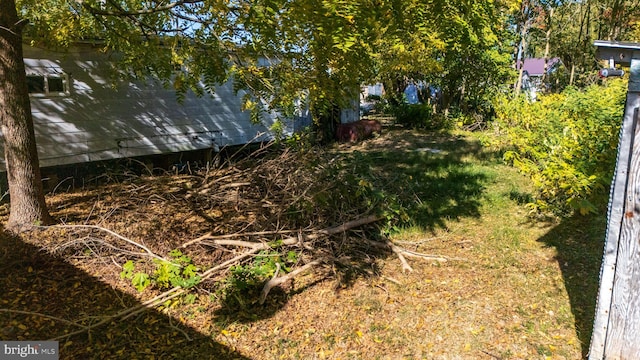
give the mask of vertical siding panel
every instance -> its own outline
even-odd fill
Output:
[[[610,310],[609,329],[605,346],[605,355],[607,359],[640,359],[640,344],[637,340],[639,335],[638,328],[640,318],[634,318],[633,314],[638,311],[633,307],[640,305],[640,298],[638,262],[640,261],[638,241],[640,237],[640,144],[638,134],[638,127],[636,126],[633,150],[629,170],[629,180],[626,193],[621,230],[618,245],[617,259],[615,265],[615,275],[613,284],[612,303]],[[637,124],[637,111],[629,111],[633,121]],[[629,341],[630,336],[634,341]]]
[[[589,354],[589,360],[614,359],[629,360],[640,359],[640,135],[640,114],[640,44],[607,42],[596,42],[601,59],[623,59],[631,64],[631,71],[615,172],[610,199],[607,230],[594,325]]]

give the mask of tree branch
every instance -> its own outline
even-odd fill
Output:
[[[268,294],[272,288],[278,286],[283,283],[293,278],[297,275],[308,270],[313,267],[321,264],[323,262],[320,260],[315,260],[308,263],[303,266],[296,269],[287,274],[277,278],[278,272],[277,270],[274,275],[264,286],[261,293],[259,301],[260,305],[264,303]],[[279,265],[278,268],[279,271]]]
[[[12,313],[17,314],[29,315],[41,317],[54,320],[60,322],[77,327],[84,327],[83,325],[61,318],[49,315],[36,312],[7,309],[0,309],[0,312]]]
[[[189,291],[190,290],[177,286],[153,298],[133,307],[125,309],[115,314],[108,316],[97,322],[83,327],[76,331],[55,337],[50,340],[59,340],[86,332],[117,319],[123,320],[166,302]],[[264,249],[269,248],[268,243],[255,243],[225,239],[215,239],[221,244],[248,247],[248,250],[201,273],[201,281],[210,278],[219,271],[247,258]],[[275,277],[268,281],[263,288],[260,299],[260,303],[264,302],[269,292],[272,288],[281,284],[301,273],[313,267],[321,264],[323,260],[314,260],[281,277]],[[348,222],[338,226],[324,229],[315,234],[310,235],[305,239],[316,239],[320,237],[332,235],[343,232],[355,227],[380,220],[379,216],[370,216]],[[83,228],[104,231],[116,237],[139,247],[156,257],[166,261],[154,254],[145,246],[132,241],[110,230],[95,225],[51,225],[38,228]],[[283,240],[284,245],[296,245],[301,241],[298,236],[293,236]],[[206,239],[209,234],[195,240]]]
[[[425,254],[412,251],[401,248],[396,245],[389,240],[387,240],[384,242],[376,241],[365,239],[367,243],[375,247],[389,249],[398,257],[402,265],[403,272],[412,272],[413,270],[406,260],[405,256],[412,257],[428,259],[437,261],[442,262],[446,262],[450,260],[465,260],[458,258],[449,258],[444,256],[438,255]]]
[[[87,229],[96,230],[100,231],[105,232],[115,237],[128,243],[144,250],[150,257],[165,261],[172,263],[172,262],[152,252],[149,248],[142,244],[138,243],[123,236],[111,230],[95,225],[51,225],[49,226],[38,226],[37,228],[43,229],[54,228],[60,228],[83,229]]]
[[[219,235],[215,236],[210,233],[204,235],[193,240],[189,241],[182,245],[182,248],[198,243],[210,245],[222,245],[239,246],[253,248],[258,247],[261,249],[269,248],[267,244],[236,240],[224,240],[231,238],[243,236],[266,235],[275,235],[286,232],[294,232],[292,229],[285,231],[261,232],[246,233],[246,234],[239,233],[226,235]],[[371,215],[366,217],[347,222],[338,226],[319,230],[312,234],[299,236],[299,235],[287,237],[282,240],[282,245],[294,245],[304,243],[304,240],[314,240],[321,237],[334,235],[351,229],[357,227],[378,221],[383,218],[375,215]]]
[[[85,3],[82,4],[85,9],[96,15],[126,17],[153,14],[170,10],[176,7],[188,4],[194,4],[202,2],[202,0],[188,0],[176,1],[162,6],[158,6],[153,8],[149,8],[132,11],[128,11],[123,9],[111,0],[109,1],[118,11],[111,11],[95,8]]]

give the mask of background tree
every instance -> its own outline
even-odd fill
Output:
[[[290,117],[297,101],[303,99],[311,111],[321,134],[332,139],[335,121],[339,121],[339,109],[353,106],[352,101],[358,98],[362,82],[371,76],[371,42],[375,35],[374,31],[378,13],[384,3],[380,1],[349,2],[337,1],[283,1],[268,4],[276,8],[261,15],[269,21],[256,21],[250,24],[250,34],[270,34],[271,41],[250,41],[241,50],[251,49],[250,53],[243,52],[242,58],[250,62],[250,66],[240,66],[236,68],[235,78],[240,86],[250,90],[250,104],[253,111],[278,111]],[[270,67],[256,66],[259,59],[270,59]]]
[[[377,80],[383,83],[388,99],[394,107],[403,102],[404,90],[411,81],[428,83],[442,72],[443,68],[438,56],[444,51],[445,46],[440,29],[436,21],[436,2],[424,2],[408,0],[387,1],[387,6],[379,10],[379,24],[377,36],[373,45],[375,64],[375,73]]]
[[[640,15],[640,1],[634,0],[603,0],[598,7],[599,9],[598,38],[605,40],[630,40],[634,29],[637,25],[637,22]]]
[[[505,2],[483,1],[425,1],[391,1],[386,14],[388,18],[380,32],[380,38],[376,44],[375,62],[377,79],[384,84],[388,99],[393,107],[402,103],[403,92],[411,81],[437,89],[441,95],[437,109],[446,116],[452,107],[470,115],[490,113],[490,98],[511,76],[510,69],[511,60],[508,48],[510,41],[505,41],[509,36],[504,15],[512,4]]]
[[[503,13],[504,8],[500,4],[489,1],[468,2],[464,1],[448,1],[442,3],[440,8],[436,12],[446,46],[444,52],[439,56],[442,60],[444,71],[438,82],[443,94],[443,108],[446,114],[452,106],[456,106],[466,114],[483,114],[489,111],[490,98],[510,79],[509,67],[512,61],[509,55],[509,49],[502,40],[507,36],[506,22]]]
[[[581,87],[590,85],[598,80],[596,71],[598,64],[595,58],[595,48],[592,42],[597,39],[619,41],[639,41],[640,38],[636,32],[640,12],[639,1],[604,0],[569,1],[538,0],[531,3],[535,10],[530,29],[526,34],[521,34],[527,45],[523,47],[524,57],[560,58],[569,72],[568,84]],[[514,15],[514,19],[519,18]]]
[[[249,90],[244,99],[244,109],[251,112],[257,122],[264,111],[278,111],[284,118],[293,114],[296,109],[307,107],[316,113],[322,115],[358,96],[360,85],[371,69],[369,41],[371,25],[382,1],[347,2],[336,0],[240,0],[223,2],[215,0],[139,1],[117,0],[98,1],[44,0],[2,0],[1,34],[3,47],[1,88],[3,108],[2,118],[11,202],[10,227],[50,221],[43,197],[21,50],[23,26],[27,37],[34,45],[63,48],[78,40],[92,41],[113,60],[116,76],[134,79],[154,78],[177,91],[179,97],[189,90],[199,95],[215,91],[215,87],[232,77],[239,88]]]
[[[518,40],[514,52],[516,63],[516,69],[518,73],[517,79],[514,88],[514,92],[516,95],[520,94],[523,83],[524,67],[524,59],[528,56],[529,48],[531,47],[530,40],[531,35],[530,31],[534,26],[535,22],[538,17],[537,13],[538,9],[534,1],[528,0],[522,0],[519,11],[514,17],[517,31],[516,34]]]

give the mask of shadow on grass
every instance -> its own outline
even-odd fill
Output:
[[[408,139],[402,146],[375,149],[367,152],[354,152],[346,156],[347,165],[356,168],[356,172],[373,183],[374,189],[390,199],[396,199],[407,215],[406,223],[430,231],[446,227],[446,221],[457,220],[466,217],[480,217],[480,208],[486,184],[494,174],[489,173],[480,165],[487,161],[495,161],[496,155],[485,150],[479,142],[471,141],[461,137],[443,134],[422,134]]]
[[[331,169],[330,182],[333,184],[322,199],[330,197],[331,201],[325,200],[331,211],[341,213],[353,213],[353,208],[366,209],[362,204],[369,201],[370,211],[385,209],[391,213],[396,208],[406,214],[403,225],[414,226],[430,231],[446,227],[449,221],[470,217],[479,218],[486,186],[497,175],[482,165],[485,161],[495,161],[495,155],[486,152],[478,142],[450,135],[435,134],[399,131],[398,137],[392,136],[397,142],[381,139],[380,143],[370,146],[373,142],[340,147],[336,160],[337,166]],[[380,236],[380,231],[359,230],[349,236],[333,236],[314,251],[330,254],[335,259],[349,259],[346,264],[331,263],[332,272],[328,275],[336,280],[336,289],[351,287],[358,278],[374,276],[379,273],[375,259],[392,256],[392,252],[368,246],[356,234],[373,241]],[[248,322],[273,316],[287,301],[290,295],[303,291],[296,286],[291,290],[270,294],[265,305],[257,305],[262,283],[258,282],[239,291],[229,293],[221,298],[222,308],[216,314],[231,322]],[[314,209],[325,209],[327,205],[314,204]]]
[[[86,325],[138,304],[136,299],[109,286],[59,258],[43,252],[38,248],[2,231],[0,235],[0,322],[0,340],[44,340],[54,338],[79,329],[61,320],[68,320]],[[150,309],[129,319],[119,319],[87,332],[60,340],[60,359],[126,359],[149,358],[194,359],[249,359],[189,327],[154,310]],[[36,313],[48,315],[49,319]]]
[[[242,284],[228,288],[224,296],[220,299],[221,307],[215,311],[215,321],[222,324],[231,323],[248,323],[262,319],[270,318],[283,308],[291,297],[299,294],[330,277],[335,279],[336,291],[353,286],[357,279],[375,276],[381,271],[374,260],[375,257],[383,257],[388,255],[381,252],[379,248],[366,248],[343,250],[345,254],[349,254],[349,260],[337,261],[331,264],[331,271],[328,266],[316,270],[317,274],[313,279],[300,283],[294,279],[271,289],[263,304],[258,303],[264,286],[264,281],[247,281]]]
[[[538,240],[550,246],[556,247],[557,253],[556,259],[560,266],[570,301],[571,309],[575,319],[575,326],[577,334],[581,342],[583,359],[588,353],[595,312],[595,308],[599,283],[600,268],[603,253],[606,225],[606,216],[587,216],[575,215],[572,217],[564,220],[541,238]]]

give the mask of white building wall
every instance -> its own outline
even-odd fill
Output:
[[[242,94],[235,95],[231,83],[220,85],[213,96],[197,97],[191,93],[187,94],[183,103],[178,103],[174,89],[164,89],[160,84],[120,82],[115,84],[108,78],[108,63],[105,57],[89,47],[80,47],[67,53],[56,53],[25,46],[25,61],[28,74],[49,74],[53,76],[65,76],[68,92],[30,95],[40,163],[42,167],[125,157],[158,154],[212,148],[273,139],[274,135],[268,128],[277,120],[274,114],[265,114],[263,124],[251,124],[249,113],[240,111]],[[290,135],[294,130],[293,119],[287,123],[284,135]],[[0,170],[5,171],[4,154],[0,155]]]

